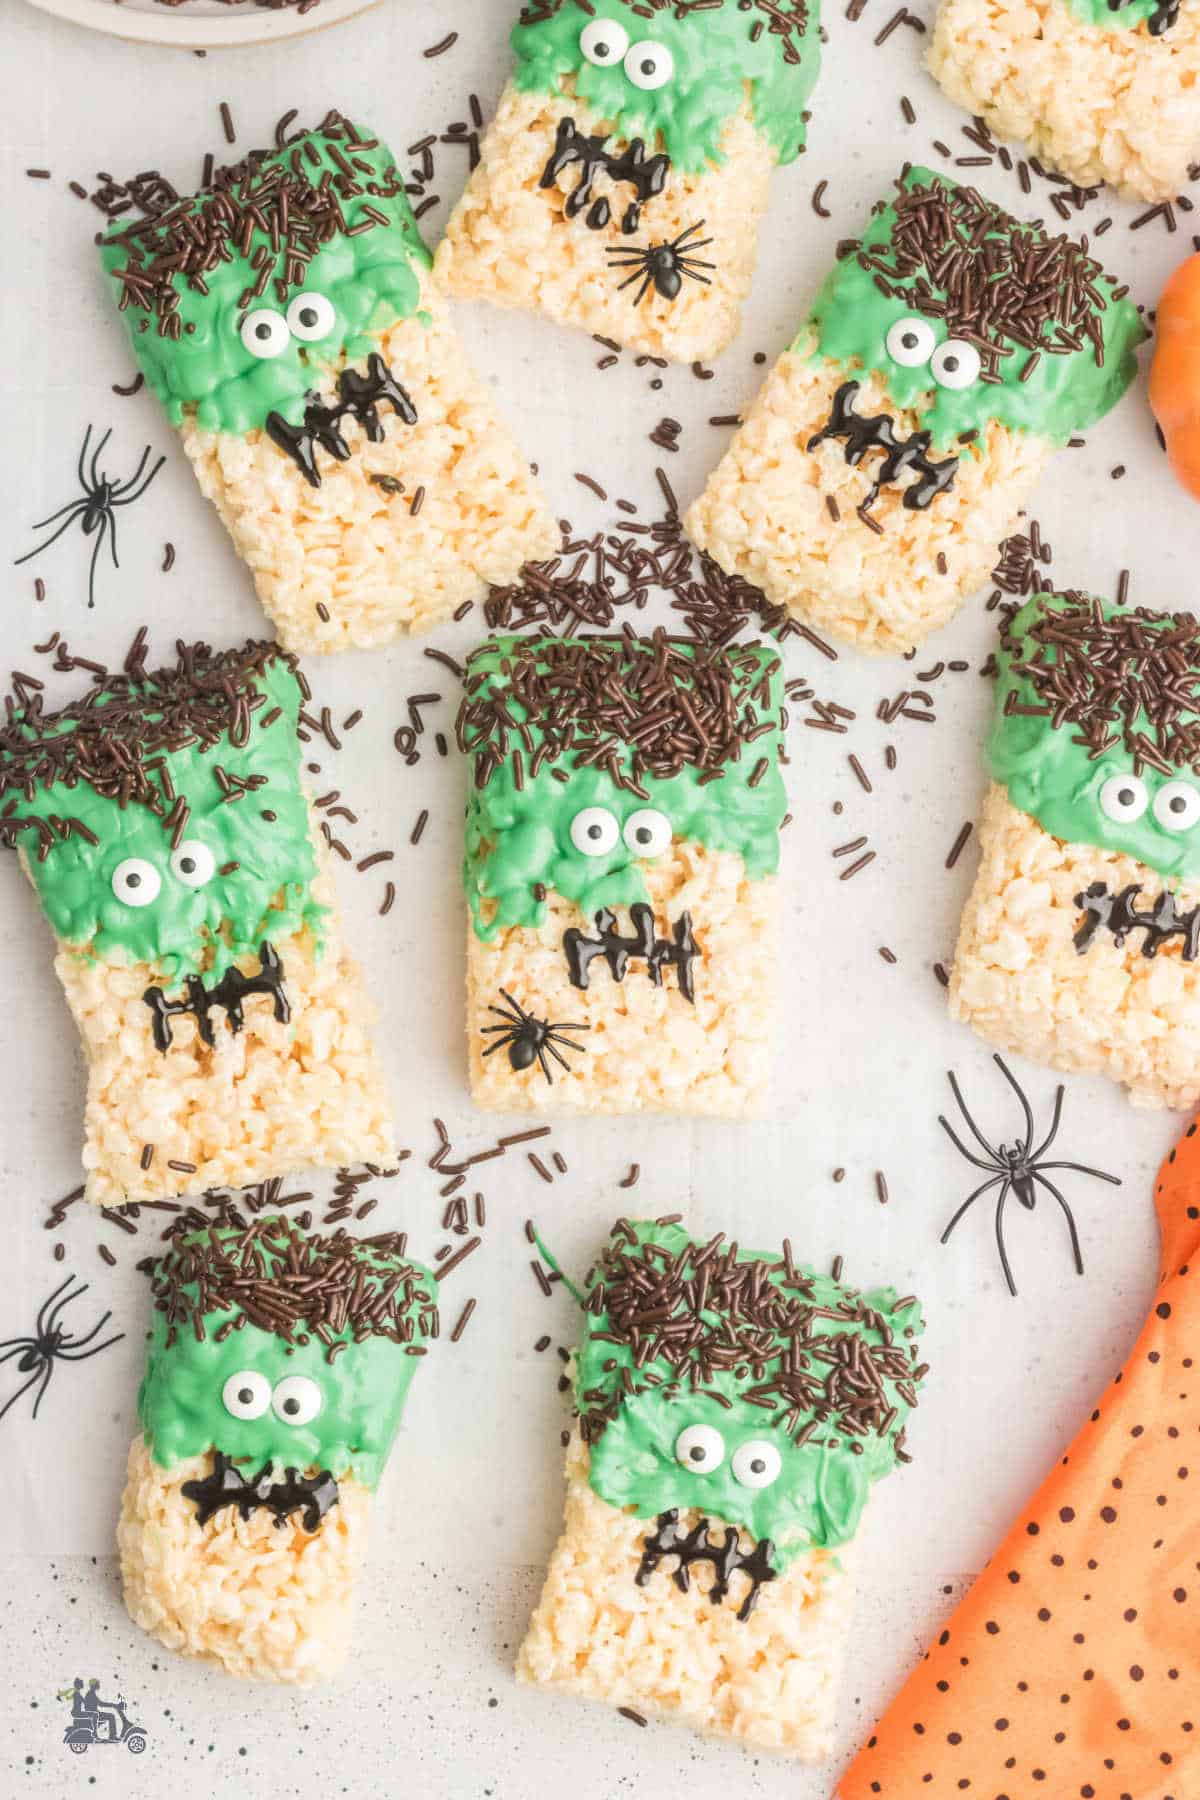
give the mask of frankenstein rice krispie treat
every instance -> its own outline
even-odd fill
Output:
[[[437,276],[450,293],[533,309],[649,353],[683,361],[713,357],[733,340],[753,272],[758,234],[774,165],[791,161],[804,149],[808,102],[821,59],[817,0],[529,0],[511,36],[517,67],[482,146],[482,155],[437,252]]]
[[[169,1648],[215,1662],[232,1675],[305,1684],[334,1675],[348,1651],[355,1582],[365,1556],[374,1493],[398,1429],[408,1388],[437,1326],[437,1284],[430,1273],[406,1258],[403,1236],[393,1233],[357,1240],[340,1228],[331,1236],[309,1236],[284,1217],[231,1216],[221,1222],[182,1220],[166,1253],[150,1266],[155,1313],[138,1405],[141,1433],[132,1444],[117,1536],[126,1604],[133,1620]]]
[[[675,641],[660,629],[653,637],[495,638],[469,658],[458,743],[474,764],[466,827],[468,1048],[473,1099],[486,1109],[593,1112],[671,1111],[737,1117],[760,1110],[768,1083],[776,945],[778,835],[787,804],[779,766],[782,730],[780,662],[775,650],[756,644],[720,649]]]
[[[907,652],[950,618],[966,594],[985,582],[1021,510],[1057,447],[1108,412],[1137,372],[1133,352],[1145,334],[1134,306],[1083,246],[1018,221],[973,189],[922,168],[909,168],[891,204],[879,204],[862,239],[846,241],[794,344],[782,355],[687,520],[689,534],[727,573],[740,575],[832,635],[873,651]]]
[[[134,224],[119,224],[106,235],[101,251],[140,367],[177,427],[204,494],[214,502],[286,647],[322,653],[378,644],[445,619],[462,604],[515,577],[525,561],[553,555],[559,536],[526,463],[470,367],[447,317],[393,157],[380,141],[333,112],[320,127],[217,173],[208,186]]]
[[[293,659],[268,642],[217,653],[202,644],[180,646],[176,665],[149,669],[141,633],[119,673],[96,672],[86,697],[46,714],[39,693],[21,689],[0,734],[0,841],[17,847],[59,943],[55,966],[81,1034],[88,1064],[84,1160],[88,1199],[101,1204],[156,1200],[216,1186],[238,1186],[306,1167],[388,1160],[394,1148],[390,1109],[369,1031],[374,1016],[357,967],[345,951],[327,860],[300,783],[298,715],[308,689]]]
[[[577,1424],[568,1448],[565,1526],[518,1660],[519,1678],[645,1713],[673,1714],[698,1730],[815,1761],[830,1749],[840,1668],[853,1612],[856,1542],[870,1490],[906,1456],[904,1431],[926,1368],[918,1360],[919,1303],[888,1288],[863,1293],[794,1263],[786,1240],[782,1257],[742,1251],[720,1233],[703,1245],[677,1224],[620,1221],[580,1297],[588,1320],[574,1369]]]
[[[1158,202],[1172,200],[1187,184],[1190,166],[1200,151],[1200,8],[1187,0],[941,0],[927,63],[948,95],[1002,137],[1017,140],[1083,188],[1106,182],[1128,196]]]
[[[995,717],[985,756],[991,779],[980,826],[981,866],[962,920],[950,990],[951,1012],[992,1042],[1063,1070],[1104,1072],[1127,1085],[1136,1104],[1193,1108],[1200,1097],[1200,625],[1191,614],[1120,609],[1103,600],[1070,593],[1037,595],[1002,627]]]

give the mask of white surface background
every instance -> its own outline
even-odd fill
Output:
[[[973,672],[939,682],[937,727],[876,723],[875,702],[911,680],[913,667],[787,648],[788,669],[860,713],[851,738],[794,729],[779,1076],[770,1118],[751,1129],[664,1122],[580,1122],[554,1133],[571,1171],[548,1191],[518,1154],[482,1169],[490,1219],[483,1248],[447,1283],[447,1303],[476,1294],[480,1306],[460,1346],[442,1345],[417,1383],[381,1500],[352,1665],[340,1688],[309,1697],[246,1689],[163,1653],[125,1619],[110,1556],[148,1308],[134,1260],[150,1248],[74,1211],[61,1234],[42,1229],[47,1203],[77,1183],[84,1070],[50,966],[50,938],[11,858],[0,861],[0,1091],[6,1230],[0,1337],[26,1331],[58,1275],[49,1253],[56,1235],[91,1288],[76,1316],[110,1305],[127,1339],[97,1360],[58,1370],[36,1425],[22,1405],[0,1423],[0,1754],[11,1762],[4,1794],[157,1794],[168,1781],[202,1794],[410,1792],[420,1798],[664,1795],[828,1797],[844,1759],[1114,1368],[1144,1310],[1154,1267],[1151,1174],[1180,1127],[1168,1114],[1139,1114],[1104,1081],[1070,1079],[1061,1147],[1124,1176],[1122,1189],[1070,1180],[1088,1267],[1078,1281],[1058,1217],[1009,1215],[1019,1300],[1003,1291],[987,1215],[969,1217],[945,1250],[937,1236],[971,1178],[937,1127],[953,1065],[986,1130],[1011,1135],[1018,1118],[985,1046],[949,1022],[930,964],[949,955],[975,857],[945,873],[944,856],[983,788],[976,749],[990,694],[976,673],[994,631],[979,596],[913,666],[962,654]],[[558,1361],[531,1353],[541,1332],[572,1341],[570,1300],[540,1297],[520,1226],[528,1212],[576,1272],[629,1201],[765,1246],[784,1236],[821,1265],[841,1250],[853,1280],[915,1288],[927,1301],[932,1378],[910,1435],[916,1461],[878,1493],[834,1767],[809,1773],[514,1687],[510,1663],[559,1521]],[[187,190],[207,149],[223,152],[217,103],[230,101],[243,148],[265,141],[286,107],[313,121],[333,103],[380,129],[396,150],[461,118],[471,89],[490,112],[505,75],[509,0],[392,0],[366,18],[280,49],[208,56],[132,48],[64,25],[8,0],[1,17],[8,92],[0,121],[0,217],[4,217],[0,565],[38,541],[30,525],[72,496],[74,454],[87,422],[114,427],[109,468],[129,472],[147,440],[170,457],[147,501],[122,515],[122,572],[101,568],[96,611],[84,609],[85,543],[75,535],[3,581],[3,667],[37,667],[28,646],[60,628],[75,650],[117,662],[136,624],[151,620],[164,651],[178,632],[225,642],[263,629],[250,585],[150,397],[111,394],[134,370],[99,280],[90,238],[101,220],[65,183],[159,166]],[[706,420],[746,404],[760,377],[752,352],[778,353],[835,249],[909,156],[936,159],[932,137],[968,152],[958,117],[919,68],[924,39],[904,27],[873,49],[888,0],[872,0],[857,26],[834,15],[807,156],[779,176],[744,334],[707,383],[674,369],[657,395],[629,356],[602,377],[589,339],[522,316],[460,308],[461,331],[542,475],[556,510],[591,530],[612,516],[571,478],[581,468],[657,516],[656,462],[689,500],[727,439]],[[430,1118],[444,1116],[458,1145],[483,1148],[502,1126],[471,1113],[463,1077],[459,864],[460,768],[431,754],[409,770],[390,747],[409,692],[441,690],[430,724],[450,727],[451,685],[415,644],[315,666],[316,691],[338,720],[360,705],[367,717],[319,776],[361,813],[352,848],[397,847],[398,864],[340,880],[349,933],[383,1005],[382,1039],[410,1161],[370,1223],[407,1227],[418,1255],[442,1242]],[[1109,589],[1128,564],[1138,600],[1187,608],[1200,551],[1200,512],[1170,483],[1139,386],[1082,450],[1062,455],[1036,501],[1058,579]],[[104,1748],[71,1759],[55,1694],[78,1673],[124,1695],[151,1739],[142,1759]],[[1131,237],[1132,208],[1101,200],[1086,216],[1117,218],[1102,252],[1148,305],[1190,240],[1155,223]],[[844,887],[828,851],[862,830],[880,856]],[[666,459],[645,440],[664,412],[685,422],[683,453]],[[463,152],[441,151],[439,192],[451,202],[466,175]],[[1017,1064],[1042,1118],[1054,1094],[1051,1074]],[[999,167],[976,175],[987,191],[1021,204]],[[853,747],[877,780],[867,797],[845,765]],[[483,627],[469,619],[434,641],[464,648]],[[387,873],[404,889],[390,918],[376,915]],[[460,44],[434,62],[419,53],[457,26]],[[808,196],[823,176],[831,219],[815,218]],[[634,1196],[616,1188],[632,1159],[644,1170]],[[432,814],[419,848],[406,841],[421,806]],[[877,1203],[875,1169],[886,1169],[892,1202]],[[918,125],[902,125],[899,93],[917,105]],[[898,772],[883,772],[884,742],[899,746]],[[113,1271],[96,1258],[102,1239],[121,1257]],[[167,539],[178,551],[173,572],[158,572]]]

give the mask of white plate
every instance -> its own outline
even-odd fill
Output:
[[[126,40],[189,49],[212,49],[281,41],[335,25],[378,4],[380,0],[323,0],[302,15],[296,5],[274,10],[244,0],[235,5],[222,4],[220,0],[186,0],[179,6],[164,5],[158,0],[28,0],[31,5],[58,18]]]

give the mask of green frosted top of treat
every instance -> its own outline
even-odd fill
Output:
[[[704,1244],[677,1224],[619,1221],[583,1291],[588,1330],[577,1356],[575,1388],[581,1431],[590,1451],[590,1485],[606,1502],[648,1518],[672,1508],[691,1508],[772,1541],[777,1569],[811,1546],[836,1547],[853,1539],[872,1486],[905,1457],[905,1428],[924,1374],[915,1337],[923,1325],[919,1303],[886,1287],[865,1294],[780,1256],[743,1250],[720,1235]]]
[[[966,432],[983,434],[991,421],[1059,443],[1096,422],[1116,404],[1136,375],[1135,351],[1147,334],[1134,306],[1088,252],[1067,238],[1021,222],[974,190],[922,167],[912,167],[897,183],[896,200],[878,205],[861,240],[849,241],[823,285],[795,348],[816,328],[815,355],[844,365],[849,379],[860,366],[883,376],[893,406],[922,409],[920,424],[943,449]]]
[[[1171,0],[1128,0],[1127,4],[1113,7],[1108,0],[1065,0],[1069,11],[1082,23],[1111,30],[1133,30],[1145,21],[1161,18],[1164,22],[1151,34],[1158,37],[1170,29],[1178,9],[1171,6]]]
[[[313,898],[316,863],[300,779],[297,725],[303,690],[296,662],[271,643],[250,641],[242,650],[214,653],[205,645],[181,646],[177,664],[150,671],[140,637],[122,672],[99,679],[84,698],[48,715],[28,694],[0,734],[0,840],[24,848],[29,869],[56,937],[74,950],[108,963],[150,963],[165,980],[202,972],[216,982],[234,960],[309,927],[320,945],[326,909]]]
[[[778,868],[778,833],[788,803],[780,770],[782,673],[778,652],[759,643],[718,649],[671,639],[660,629],[652,637],[496,638],[470,657],[457,729],[460,748],[473,760],[473,783],[467,809],[464,881],[476,932],[484,941],[510,925],[539,926],[546,917],[546,892],[553,889],[590,915],[602,907],[623,907],[648,900],[644,867],[682,837],[742,856],[749,878],[760,879]]]
[[[606,121],[613,137],[627,142],[641,136],[652,151],[662,144],[675,167],[692,174],[721,161],[720,142],[725,128],[749,95],[755,123],[783,163],[794,159],[805,145],[805,109],[820,68],[819,0],[599,0],[585,11],[571,0],[530,0],[511,35],[517,59],[516,84],[521,90],[559,95],[566,80],[573,79],[575,94]]]
[[[1129,854],[1167,879],[1200,877],[1200,623],[1192,614],[1121,608],[1109,601],[1075,593],[1041,593],[1029,600],[1002,629],[994,720],[985,751],[989,772],[1007,788],[1011,801],[1059,839]]]
[[[273,412],[294,426],[303,420],[306,396],[330,365],[367,355],[381,330],[419,310],[419,272],[431,264],[390,151],[373,135],[333,113],[322,126],[269,153],[255,153],[231,169],[219,171],[210,186],[133,224],[117,223],[104,236],[100,253],[141,369],[175,424],[192,408],[201,428],[240,434],[262,427]]]
[[[264,1467],[326,1470],[337,1479],[349,1473],[369,1487],[376,1487],[399,1427],[407,1392],[421,1360],[436,1317],[437,1284],[431,1272],[406,1258],[395,1233],[357,1240],[340,1230],[329,1237],[306,1234],[283,1216],[256,1219],[248,1231],[230,1226],[182,1234],[153,1266],[152,1285],[156,1309],[137,1407],[152,1459],[164,1468],[215,1450],[257,1472]]]

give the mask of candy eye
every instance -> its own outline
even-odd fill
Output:
[[[1099,803],[1101,810],[1107,818],[1118,823],[1131,823],[1141,816],[1148,804],[1148,794],[1144,783],[1135,775],[1114,775],[1105,781],[1099,792]]]
[[[918,367],[928,362],[936,346],[936,337],[932,328],[925,319],[917,317],[905,317],[894,323],[889,329],[886,339],[886,350],[892,361],[904,367]]]
[[[580,48],[586,60],[596,66],[603,67],[615,66],[621,62],[629,45],[628,33],[620,23],[604,19],[595,19],[588,24],[581,33]]]
[[[178,879],[189,887],[198,888],[206,884],[212,877],[215,871],[215,860],[209,847],[199,840],[184,840],[173,853],[171,861],[172,870]]]
[[[606,855],[615,847],[620,837],[620,828],[615,815],[603,807],[595,806],[584,809],[573,818],[570,828],[570,835],[574,847],[584,855],[595,857]]]
[[[685,1468],[698,1473],[709,1473],[719,1467],[724,1458],[725,1446],[720,1432],[708,1425],[697,1424],[686,1427],[679,1435],[674,1446],[675,1457]]]
[[[735,1480],[744,1488],[759,1489],[769,1486],[778,1478],[782,1465],[780,1453],[775,1445],[765,1440],[751,1440],[740,1445],[733,1455],[731,1466]]]
[[[298,1426],[308,1423],[321,1411],[322,1395],[318,1384],[310,1378],[302,1375],[294,1375],[285,1378],[276,1384],[271,1397],[271,1405],[275,1414],[283,1423]]]
[[[941,387],[952,390],[960,390],[971,386],[978,377],[981,367],[981,358],[974,346],[962,340],[951,339],[938,346],[931,357],[931,369],[935,380]]]
[[[624,68],[627,79],[636,87],[643,90],[654,90],[660,88],[670,81],[674,71],[673,56],[668,48],[652,40],[643,40],[631,46],[624,59]]]
[[[138,908],[150,905],[158,896],[161,886],[161,877],[154,865],[141,858],[129,858],[122,861],[113,872],[111,879],[112,890],[117,899],[126,905]]]
[[[670,846],[673,834],[670,820],[660,811],[650,808],[636,810],[626,821],[623,831],[624,842],[631,852],[637,857],[656,857]]]
[[[1166,782],[1156,793],[1153,803],[1154,817],[1163,828],[1172,832],[1181,832],[1191,830],[1200,818],[1200,792],[1189,783],[1181,780]]]
[[[317,341],[327,336],[334,326],[336,319],[335,309],[327,297],[317,292],[303,292],[293,298],[288,307],[286,323],[294,337],[307,342]]]
[[[283,315],[273,309],[261,308],[250,312],[242,321],[240,328],[241,341],[246,350],[256,358],[269,359],[278,356],[287,348],[290,338],[288,324]]]
[[[245,1420],[259,1419],[268,1410],[272,1398],[271,1384],[261,1372],[246,1369],[232,1375],[226,1380],[222,1392],[223,1406],[233,1417]]]

